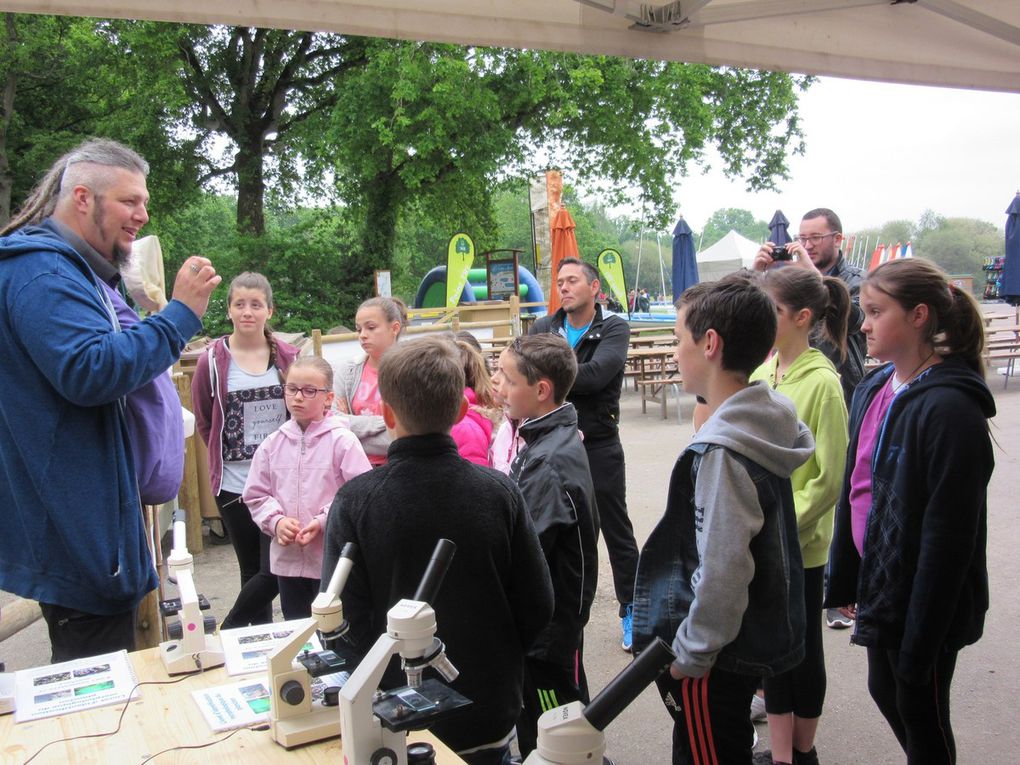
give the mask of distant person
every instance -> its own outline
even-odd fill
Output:
[[[271,571],[270,558],[271,538],[261,532],[242,496],[256,450],[266,437],[282,425],[288,416],[282,386],[289,368],[299,353],[295,347],[274,338],[268,323],[274,312],[273,289],[264,275],[254,272],[242,272],[231,281],[227,297],[227,312],[234,331],[216,340],[199,356],[192,382],[192,398],[197,430],[207,447],[210,482],[219,513],[238,562],[241,586],[235,601],[220,626],[227,629],[269,623],[273,620],[273,602],[279,591],[277,578]]]
[[[200,325],[211,293],[221,280],[207,258],[188,257],[174,280],[173,299],[161,311],[141,321],[112,294],[136,236],[148,221],[147,162],[127,146],[105,139],[89,139],[56,160],[18,214],[0,233],[0,404],[0,499],[6,523],[0,538],[0,589],[39,601],[48,629],[54,663],[135,647],[135,612],[142,599],[159,585],[141,509],[150,467],[172,465],[163,485],[148,486],[157,495],[176,490],[181,475],[173,464],[184,444],[179,403],[149,384],[164,376]]]
[[[803,660],[805,624],[802,563],[790,475],[810,457],[814,446],[809,430],[797,420],[792,403],[763,382],[749,383],[749,375],[765,360],[776,336],[776,310],[770,298],[748,275],[738,274],[687,289],[680,298],[675,330],[678,341],[676,356],[685,390],[705,398],[708,418],[679,457],[671,475],[666,511],[642,549],[635,588],[634,649],[637,653],[657,637],[671,642],[677,659],[656,683],[674,723],[672,761],[675,765],[702,763],[750,763],[755,730],[747,712],[760,677],[790,670]]]
[[[335,379],[336,404],[340,412],[349,415],[348,423],[350,428],[359,439],[372,465],[377,466],[384,463],[391,438],[385,426],[382,416],[381,398],[378,389],[378,366],[383,355],[397,342],[407,323],[407,310],[405,304],[397,298],[375,297],[365,301],[359,306],[355,319],[355,328],[364,355],[346,362],[336,370]]]
[[[791,475],[800,547],[804,568],[804,602],[806,618],[805,659],[796,667],[764,680],[765,702],[769,728],[770,753],[755,755],[764,761],[797,765],[818,765],[814,741],[825,698],[826,675],[822,637],[822,612],[824,571],[828,558],[835,507],[841,486],[847,450],[847,412],[839,377],[831,362],[818,350],[810,347],[809,338],[818,327],[826,340],[845,353],[850,299],[844,283],[832,277],[821,278],[816,271],[794,268],[769,269],[762,284],[776,305],[778,318],[775,354],[752,373],[751,381],[761,380],[793,402],[799,419],[807,426],[816,441],[813,455]]]
[[[819,271],[823,275],[838,278],[847,285],[852,299],[848,328],[848,339],[845,354],[841,354],[836,346],[818,335],[812,336],[812,346],[823,352],[836,368],[839,373],[847,407],[851,407],[854,390],[864,375],[866,351],[864,336],[861,329],[864,318],[860,306],[859,290],[866,275],[864,270],[850,264],[845,258],[840,248],[843,241],[843,229],[839,217],[829,208],[816,208],[804,214],[797,237],[786,248],[792,264]],[[757,253],[754,263],[755,270],[763,271],[778,263],[772,257],[775,244],[767,241]],[[854,626],[851,618],[835,609],[829,609],[826,613],[827,626],[834,629],[846,629]]]
[[[596,268],[576,257],[560,260],[556,287],[561,295],[561,307],[552,315],[536,319],[529,334],[550,333],[562,335],[573,349],[578,362],[577,376],[566,398],[576,409],[595,490],[599,523],[608,550],[621,621],[623,650],[630,651],[632,640],[632,599],[638,552],[632,525],[627,513],[625,457],[619,434],[620,399],[630,340],[630,328],[625,319],[614,315],[606,315],[594,300],[601,286]]]
[[[995,415],[995,403],[986,383],[982,353],[984,337],[982,313],[971,295],[950,283],[936,266],[922,258],[888,262],[869,274],[860,291],[869,356],[888,363],[868,375],[858,388],[850,416],[850,441],[845,478],[836,513],[826,605],[843,609],[857,620],[853,643],[868,648],[868,689],[907,756],[908,765],[941,765],[958,761],[950,717],[950,692],[958,651],[980,639],[989,602],[987,563],[987,486],[995,464],[987,420]]]
[[[637,300],[638,304],[638,312],[647,313],[650,311],[650,298],[647,289],[642,289],[639,293]]]
[[[499,364],[501,386],[509,417],[523,422],[519,431],[526,445],[511,465],[510,477],[517,482],[533,521],[552,576],[555,607],[552,620],[527,653],[523,712],[516,726],[521,757],[527,757],[537,744],[538,717],[549,708],[576,700],[590,702],[583,660],[583,630],[587,623],[597,583],[598,566],[595,497],[586,453],[578,433],[576,410],[564,400],[577,372],[577,360],[565,339],[551,333],[517,338],[501,353]]]
[[[451,686],[475,703],[430,729],[470,765],[501,765],[507,761],[513,728],[521,708],[524,657],[554,613],[549,573],[535,530],[518,488],[505,476],[462,459],[448,431],[465,410],[463,369],[455,347],[446,339],[431,336],[400,343],[382,357],[378,377],[385,421],[395,435],[386,464],[347,483],[338,493],[328,516],[323,571],[328,580],[347,541],[358,545],[354,565],[342,595],[344,615],[351,625],[349,639],[356,653],[366,653],[386,629],[386,613],[399,599],[413,597],[438,538],[450,538],[458,547],[434,603],[438,636],[446,645],[448,657],[461,673]],[[395,660],[383,680],[386,688],[407,684]]]
[[[296,359],[289,367],[283,390],[290,418],[262,442],[255,453],[244,489],[243,500],[262,533],[272,538],[270,568],[278,581],[282,613],[285,620],[311,617],[311,605],[320,588],[324,536],[327,513],[339,488],[356,476],[372,469],[359,441],[344,424],[341,416],[332,416],[333,390],[333,370],[323,358],[311,356]]]

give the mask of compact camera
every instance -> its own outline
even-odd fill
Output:
[[[788,261],[792,260],[792,254],[787,249],[786,245],[778,245],[772,249],[771,257],[775,261]]]

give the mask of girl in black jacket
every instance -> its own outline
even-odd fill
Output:
[[[869,691],[905,751],[909,765],[956,763],[956,749],[949,717],[950,686],[959,649],[980,639],[988,603],[986,493],[994,462],[986,419],[995,415],[994,401],[985,383],[982,356],[984,333],[980,310],[971,296],[948,283],[942,272],[928,261],[913,259],[888,262],[871,273],[860,290],[868,355],[889,363],[865,377],[855,391],[850,418],[851,441],[831,552],[827,604],[857,618],[852,641],[868,648]]]

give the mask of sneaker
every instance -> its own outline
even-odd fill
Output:
[[[793,750],[793,765],[819,765],[819,760],[817,754],[816,748],[812,746],[812,749],[807,752],[799,752],[795,747]]]
[[[633,604],[628,604],[624,615],[621,620],[622,626],[622,641],[621,646],[623,650],[629,653],[632,651]]]
[[[764,698],[756,693],[752,698],[750,708],[750,718],[752,722],[760,722],[767,719]]]
[[[826,623],[829,628],[834,629],[845,629],[853,626],[854,620],[846,616],[837,608],[830,608],[826,610]]]

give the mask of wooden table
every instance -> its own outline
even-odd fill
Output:
[[[630,344],[632,348],[660,346],[671,346],[676,345],[677,340],[674,334],[671,333],[667,334],[644,334],[630,337]]]
[[[70,763],[97,763],[101,765],[139,765],[145,758],[167,749],[219,741],[230,732],[216,733],[210,729],[191,695],[193,690],[235,682],[242,678],[230,676],[220,667],[170,685],[145,685],[140,688],[141,696],[130,703],[119,732],[111,736],[52,744],[33,761],[32,765],[52,765]],[[269,731],[241,730],[222,742],[202,749],[181,749],[161,755],[154,760],[154,765],[205,763],[251,765],[328,763],[332,765],[344,762],[341,742],[337,738],[287,751],[271,739]],[[14,724],[14,714],[0,717],[0,761],[19,765],[50,741],[114,730],[124,704],[120,704],[43,720]],[[168,679],[157,648],[132,653],[130,657],[139,681]],[[428,732],[411,732],[409,741],[427,741],[437,749],[437,763],[453,765],[464,762]]]
[[[650,347],[632,348],[628,350],[627,359],[635,380],[635,388],[641,396],[643,414],[647,411],[647,403],[650,401],[659,405],[663,419],[667,419],[666,406],[668,390],[677,388],[681,381],[677,373],[675,362],[675,346],[654,345]]]
[[[631,336],[652,333],[663,333],[668,332],[671,328],[669,325],[673,324],[673,320],[669,316],[664,316],[662,324],[651,326],[636,327],[632,326],[630,328],[630,332]]]

